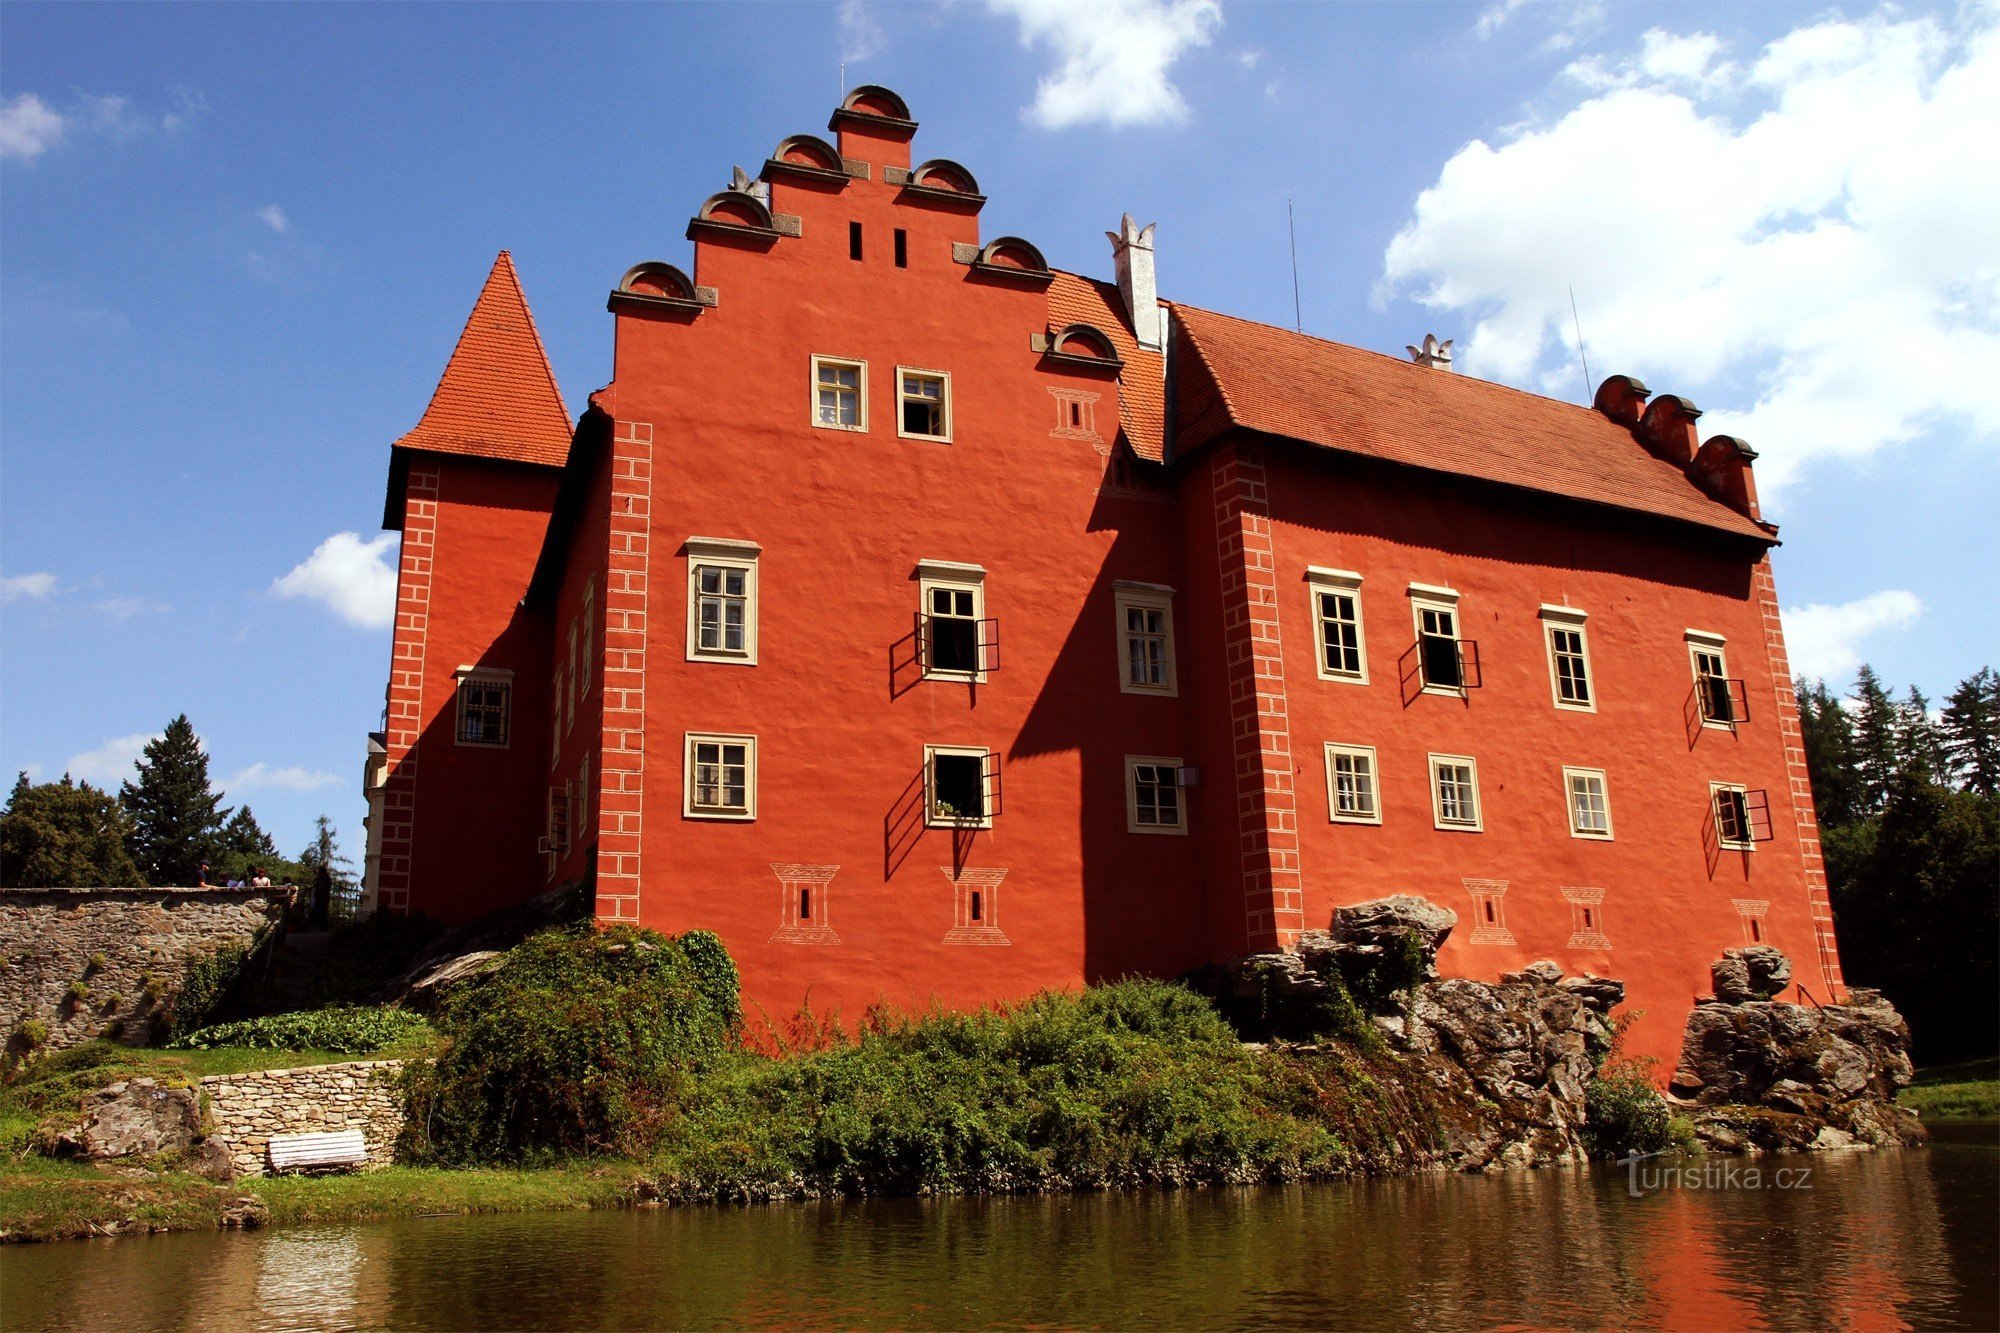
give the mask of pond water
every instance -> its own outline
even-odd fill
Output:
[[[2000,1328],[2000,1121],[1942,1123],[1928,1150],[1694,1162],[1676,1179],[1656,1161],[1632,1168],[1596,1167],[1474,1177],[1437,1176],[1283,1188],[971,1200],[916,1200],[425,1219],[251,1233],[202,1233],[14,1247],[0,1253],[0,1320],[8,1329],[443,1329],[829,1326],[1308,1327]]]

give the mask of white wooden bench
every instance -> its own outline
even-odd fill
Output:
[[[365,1165],[368,1159],[362,1131],[358,1130],[271,1136],[267,1149],[270,1168],[274,1174],[294,1171],[343,1170]]]

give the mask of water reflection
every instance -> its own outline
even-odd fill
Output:
[[[2000,1148],[1989,1123],[1950,1128],[1930,1150],[1787,1160],[1812,1168],[1807,1189],[1669,1189],[1631,1198],[1623,1171],[1602,1169],[1381,1181],[1275,1190],[874,1203],[435,1219],[245,1235],[189,1235],[18,1248],[0,1255],[7,1328],[236,1329],[878,1326],[1438,1327],[1839,1328],[1999,1326]]]

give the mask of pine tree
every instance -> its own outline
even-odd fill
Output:
[[[1899,767],[1900,751],[1900,711],[1870,666],[1863,664],[1858,671],[1855,689],[1854,722],[1856,767],[1861,781],[1862,813],[1871,814],[1882,809],[1891,783]]]
[[[1928,699],[1912,684],[1898,710],[1898,770],[1913,773],[1930,782],[1945,783],[1949,767],[1942,728],[1932,715]]]
[[[1861,817],[1861,784],[1856,765],[1854,727],[1847,711],[1828,689],[1823,680],[1816,680],[1810,686],[1800,682],[1796,688],[1804,751],[1819,821],[1824,828],[1838,828]]]
[[[211,865],[211,882],[225,883],[232,879],[249,880],[256,869],[262,867],[275,884],[299,873],[295,865],[281,856],[273,839],[259,824],[249,807],[245,805],[238,808],[221,831],[218,852]]]
[[[60,782],[30,785],[24,772],[17,780],[4,811],[0,811],[0,886],[81,888],[138,886],[144,883],[125,846],[130,824],[121,805],[110,795],[65,774]]]
[[[1944,713],[1945,746],[1952,780],[1963,788],[1989,798],[2000,797],[2000,674],[1985,666],[1964,681],[1949,695]]]
[[[203,862],[215,861],[221,845],[220,834],[228,812],[220,804],[220,795],[210,788],[207,758],[185,713],[170,721],[163,735],[147,743],[137,764],[138,780],[124,783],[119,796],[133,820],[129,845],[132,858],[153,885],[194,885]]]

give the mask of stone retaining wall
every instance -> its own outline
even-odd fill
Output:
[[[204,1077],[200,1086],[208,1101],[211,1126],[207,1137],[227,1151],[238,1177],[266,1174],[268,1140],[275,1135],[360,1129],[372,1168],[390,1164],[405,1117],[395,1082],[402,1060],[367,1061]]]
[[[15,1054],[23,1022],[33,1019],[47,1026],[46,1047],[60,1050],[97,1036],[143,1044],[168,1020],[190,961],[225,948],[251,948],[284,913],[284,889],[103,888],[99,889],[0,889],[0,1037]]]

